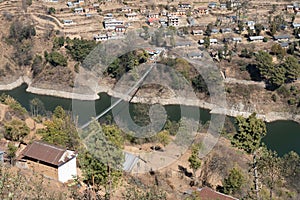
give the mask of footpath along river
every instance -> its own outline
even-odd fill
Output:
[[[268,134],[262,141],[271,149],[277,151],[280,156],[292,150],[300,154],[300,124],[296,122],[287,120],[283,120],[279,121],[267,122],[267,128]],[[7,91],[0,91],[0,94],[5,93],[10,95],[18,101],[28,110],[30,110],[29,102],[34,98],[38,98],[44,103],[45,109],[49,111],[53,111],[56,106],[61,105],[65,109],[72,110],[72,100],[58,97],[49,96],[33,94],[26,91],[27,85],[23,83],[21,86],[11,90]],[[94,101],[84,101],[78,100],[81,106],[87,109],[81,109],[87,112],[75,113],[79,115],[79,124],[88,121],[92,116],[89,108],[94,107],[96,108],[96,114],[99,114],[111,105],[111,97],[105,93],[100,93],[100,99]],[[181,115],[180,110],[180,105],[168,105],[164,106],[170,119],[178,120]],[[203,124],[209,120],[210,120],[210,115],[208,110],[197,107],[191,107],[191,109],[199,109],[201,122]]]

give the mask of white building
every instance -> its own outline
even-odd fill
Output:
[[[133,12],[131,13],[126,13],[125,16],[127,18],[130,20],[132,20],[136,18],[137,17],[137,13]]]
[[[105,20],[103,23],[105,29],[114,30],[115,30],[116,26],[120,26],[125,24],[123,23],[125,22],[114,19],[111,19],[109,20]]]
[[[179,18],[175,16],[170,16],[172,17],[168,17],[168,26],[179,26]]]
[[[77,154],[73,151],[39,141],[34,141],[33,143],[28,145],[21,153],[18,159],[17,166],[33,170],[38,173],[42,174],[46,177],[55,179],[63,183],[73,179],[77,176],[76,161]]]

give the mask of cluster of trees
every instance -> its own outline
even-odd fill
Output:
[[[124,143],[121,130],[117,126],[111,125],[106,125],[102,126],[96,121],[92,122],[88,128],[81,133],[81,137],[86,147],[83,153],[81,153],[79,157],[80,165],[83,171],[84,179],[88,185],[92,186],[95,191],[96,192],[102,189],[106,190],[105,191],[105,198],[109,200],[113,191],[119,184],[121,180],[122,174],[122,168],[124,160],[124,155],[122,151]]]
[[[147,52],[143,50],[137,50],[139,51],[135,51],[127,53],[121,56],[112,62],[108,67],[105,73],[113,78],[117,79],[118,80],[127,72],[138,66],[138,65],[146,62],[149,56]]]
[[[70,149],[79,149],[80,145],[80,141],[76,127],[73,119],[70,114],[66,113],[66,111],[60,106],[59,106],[55,108],[55,109],[51,120],[45,122],[44,124],[46,128],[38,130],[38,135],[39,133],[42,137],[42,141],[43,140],[49,143],[57,145],[66,147]]]
[[[30,24],[30,22],[24,21],[16,20],[11,24],[8,38],[8,42],[14,47],[14,54],[13,59],[19,66],[23,66],[30,65],[31,62],[33,58],[32,49],[33,45],[32,38],[36,35],[36,31],[33,25]]]
[[[69,51],[67,51],[75,61],[81,62],[85,61],[84,60],[87,56],[96,46],[96,42],[93,40],[78,39],[76,38],[72,40],[68,38],[66,40],[66,49]],[[57,40],[62,40],[60,39],[59,39]]]
[[[275,35],[277,31],[279,31],[282,27],[283,26],[288,24],[286,22],[283,15],[277,15],[273,17],[273,19],[270,18],[269,21],[270,33],[273,37]]]
[[[56,51],[53,51],[49,53],[46,50],[44,53],[45,60],[51,64],[51,65],[55,67],[56,66],[67,66],[68,64],[67,58],[63,55],[60,53]]]
[[[4,133],[4,137],[8,140],[13,141],[21,141],[25,138],[24,137],[28,135],[30,131],[29,127],[27,126],[25,122],[18,119],[12,119],[14,120],[5,123],[4,126],[5,129]]]
[[[255,56],[257,64],[257,68],[259,71],[261,78],[266,81],[270,89],[275,89],[279,87],[285,83],[289,83],[292,82],[298,78],[300,73],[300,66],[297,59],[296,58],[292,56],[288,56],[283,59],[281,63],[277,64],[273,64],[272,56],[268,53],[263,51],[259,51]]]
[[[253,173],[254,189],[253,187],[254,197],[251,193],[247,194],[252,198],[259,199],[261,198],[260,185],[262,183],[264,187],[269,190],[269,195],[261,197],[264,199],[273,199],[274,191],[278,191],[280,188],[283,180],[287,182],[286,188],[299,193],[299,182],[300,172],[300,158],[298,154],[294,152],[290,152],[282,157],[279,157],[276,152],[268,149],[261,143],[261,139],[266,135],[266,124],[261,120],[256,118],[255,112],[247,118],[239,117],[236,118],[237,130],[236,134],[233,136],[231,141],[233,146],[237,147],[252,156],[253,161],[251,165],[251,169],[248,171]],[[230,194],[238,191],[243,183],[244,178],[236,169],[232,169],[227,178],[224,179],[223,186],[224,192]]]

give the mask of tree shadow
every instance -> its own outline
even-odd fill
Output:
[[[246,68],[251,78],[251,80],[260,82],[261,81],[263,80],[261,77],[259,70],[256,66],[257,65],[252,64],[248,64]]]
[[[187,168],[184,167],[180,165],[178,165],[178,168],[180,172],[184,173],[184,175],[190,178],[194,175],[190,172],[188,172]]]

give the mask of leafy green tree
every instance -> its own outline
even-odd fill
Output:
[[[53,41],[53,49],[58,49],[64,46],[65,42],[65,38],[63,37],[55,37]]]
[[[246,118],[239,116],[236,119],[237,129],[237,133],[233,136],[232,141],[231,140],[233,146],[238,147],[238,148],[243,150],[247,153],[252,155],[253,157],[253,166],[255,190],[256,194],[256,198],[259,199],[258,175],[257,166],[257,161],[256,159],[257,155],[257,151],[260,146],[261,142],[261,139],[265,136],[267,131],[265,123],[260,119],[257,119],[255,113],[253,113],[247,118]]]
[[[192,85],[195,89],[196,90],[199,92],[208,93],[208,88],[204,80],[201,75],[199,75],[197,76],[192,79]]]
[[[42,56],[38,55],[36,55],[31,66],[32,72],[33,72],[33,76],[35,77],[42,72],[43,68],[43,60]]]
[[[168,145],[170,142],[170,135],[169,131],[165,130],[164,130],[162,131],[161,131],[156,135],[158,142],[162,144],[164,146]]]
[[[273,45],[272,44],[271,51],[272,53],[277,56],[277,57],[282,59],[286,54],[286,52],[284,48],[282,48],[280,44],[276,43]]]
[[[18,119],[13,119],[13,120],[4,124],[5,130],[4,136],[7,140],[16,141],[22,141],[24,137],[28,135],[30,131],[29,127],[26,124],[26,123]]]
[[[293,56],[287,56],[283,65],[286,70],[286,82],[292,82],[298,79],[298,78],[300,74],[300,65],[298,61],[298,59]]]
[[[270,87],[273,88],[278,88],[283,84],[285,83],[286,79],[285,75],[286,73],[286,69],[283,67],[279,65],[280,66],[277,66],[273,68],[269,71],[270,77],[268,80],[268,84],[270,84]]]
[[[259,70],[261,76],[267,79],[270,77],[269,73],[270,69],[274,68],[274,65],[272,61],[272,57],[269,53],[262,51],[258,51],[258,52],[255,56],[257,64],[257,66]]]
[[[254,25],[256,35],[257,35],[258,37],[263,29],[263,25],[258,23],[256,25],[255,23],[255,27]]]
[[[50,14],[51,15],[56,13],[56,9],[54,7],[50,7],[48,10],[48,14]]]
[[[10,164],[14,164],[16,156],[16,152],[18,148],[12,143],[9,143],[8,146],[8,150],[7,155],[10,161]]]
[[[287,185],[288,185],[296,189],[299,194],[300,192],[300,181],[299,183],[300,177],[300,164],[299,166],[300,161],[300,157],[296,152],[292,151],[287,154],[283,156],[282,169],[282,173],[285,178],[286,182],[287,180]]]
[[[229,173],[228,177],[224,179],[223,183],[224,193],[227,194],[234,194],[240,190],[244,182],[244,178],[242,174],[239,169],[236,168],[232,168]]]
[[[205,33],[207,36],[210,36],[213,28],[213,24],[211,23],[209,23],[206,28]]]
[[[66,49],[68,50],[67,52],[71,55],[74,60],[82,63],[89,53],[96,47],[96,42],[93,40],[89,40],[79,39],[75,38],[74,40],[67,39],[67,44]]]
[[[268,187],[270,191],[270,200],[274,199],[273,198],[273,192],[277,183],[278,183],[281,178],[281,174],[282,168],[281,170],[282,165],[282,161],[280,157],[278,157],[277,153],[274,151],[266,149],[266,147],[262,147],[260,150],[260,154],[259,158],[257,162],[258,171],[262,174],[261,178],[262,182],[266,184]]]
[[[196,172],[201,166],[201,159],[199,158],[200,144],[194,144],[192,147],[192,151],[191,155],[188,159],[188,161],[190,165],[190,167],[193,171],[194,178],[196,178]]]
[[[43,115],[45,112],[45,108],[43,103],[39,98],[35,98],[31,100],[30,103],[30,108],[32,116],[37,117],[39,115]]]
[[[26,22],[27,23],[22,22],[18,20],[17,20],[13,22],[10,27],[9,38],[17,42],[22,42],[23,40],[30,39],[34,36],[36,35],[36,31],[34,26]]]
[[[203,41],[204,39],[204,44],[205,48],[208,48],[210,45],[210,38],[208,37],[204,37]]]
[[[77,130],[75,125],[72,119],[72,117],[65,112],[62,107],[58,106],[55,110],[51,120],[45,122],[44,124],[47,128],[41,129],[37,132],[42,136],[42,140],[43,140],[49,143],[62,146],[67,147],[71,149],[78,149],[80,146],[79,138]]]
[[[90,181],[97,191],[101,185],[105,188],[106,193],[105,196],[109,200],[113,190],[119,183],[122,175],[122,167],[124,160],[124,155],[122,149],[123,143],[120,136],[120,130],[115,126],[111,126],[109,125],[102,127],[100,125],[97,121],[95,121],[89,125],[87,129],[82,131],[81,136],[89,153],[85,154],[89,157],[84,157],[81,162],[82,167],[86,181]]]
[[[45,55],[48,55],[45,57],[46,61],[48,61],[51,65],[56,66],[67,66],[68,62],[67,63],[67,58],[65,57],[60,53],[56,51],[52,51],[51,53]]]

